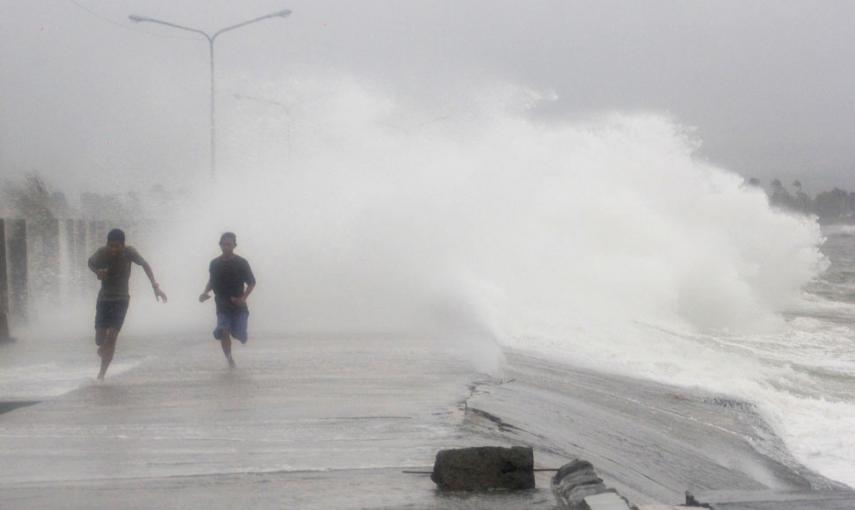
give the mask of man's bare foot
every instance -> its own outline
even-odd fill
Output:
[[[105,374],[101,373],[99,373],[96,380],[103,381],[105,377]]]
[[[230,369],[234,369],[236,368],[236,364],[232,357],[230,356],[227,358],[229,366]]]

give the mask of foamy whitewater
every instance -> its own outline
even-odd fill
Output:
[[[843,306],[804,291],[829,265],[819,250],[823,236],[815,221],[771,210],[761,190],[746,188],[741,177],[697,158],[699,142],[693,133],[661,114],[607,113],[573,121],[535,121],[530,110],[550,96],[510,86],[484,89],[450,110],[430,108],[345,77],[323,76],[258,91],[289,108],[242,104],[226,106],[219,178],[214,185],[197,190],[151,235],[137,243],[154,266],[173,303],[164,308],[139,298],[128,328],[156,331],[209,325],[211,310],[194,303],[206,280],[207,262],[218,254],[216,242],[222,230],[238,232],[238,251],[249,258],[260,282],[251,304],[254,331],[397,333],[462,349],[479,371],[501,373],[503,345],[594,368],[719,392],[754,403],[799,461],[827,476],[855,486],[855,360],[850,323],[825,319],[821,311]]]

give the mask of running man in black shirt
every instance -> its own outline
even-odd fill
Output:
[[[256,282],[248,261],[233,253],[236,246],[236,234],[227,231],[219,238],[222,255],[212,260],[209,266],[210,277],[204,291],[199,297],[199,301],[203,302],[210,298],[210,291],[213,290],[215,297],[217,320],[217,326],[213,333],[214,338],[220,340],[222,348],[231,369],[236,366],[231,353],[231,338],[233,337],[245,344],[247,340],[247,325],[249,313],[246,301],[254,289]]]
[[[118,335],[122,327],[129,304],[129,280],[131,272],[131,262],[141,266],[150,280],[155,297],[159,301],[167,302],[167,297],[156,281],[151,268],[135,248],[125,245],[125,233],[119,229],[113,229],[108,233],[106,246],[100,248],[88,259],[88,266],[102,283],[97,299],[95,324],[96,334],[95,339],[101,361],[101,366],[98,376],[99,381],[103,379],[114,355]]]

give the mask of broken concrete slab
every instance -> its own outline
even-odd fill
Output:
[[[552,490],[560,507],[569,510],[587,510],[584,501],[586,497],[597,495],[608,490],[601,479],[596,473],[591,463],[580,459],[576,459],[560,467],[552,480]]]
[[[596,495],[585,497],[584,502],[589,510],[633,510],[633,509],[626,500],[615,492],[606,492]]]

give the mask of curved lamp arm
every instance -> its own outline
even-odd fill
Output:
[[[211,39],[214,39],[221,34],[225,32],[229,31],[254,23],[267,19],[278,17],[284,18],[289,16],[293,11],[286,9],[284,10],[269,14],[243,22],[227,27],[221,29],[214,33]]]
[[[176,24],[148,17],[141,16],[135,15],[130,15],[129,18],[132,21],[136,23],[145,22],[160,24],[171,27],[175,28],[200,34],[209,40],[213,39],[210,35],[205,32],[201,30]]]

